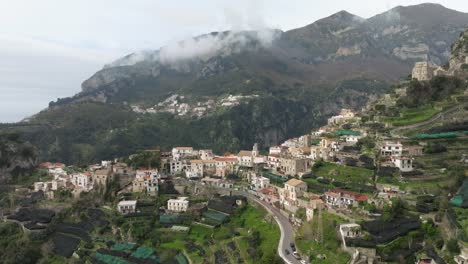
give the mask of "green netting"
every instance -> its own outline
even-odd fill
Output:
[[[158,257],[154,255],[155,253],[155,251],[149,248],[143,247],[138,247],[131,255],[131,256],[142,259],[151,259],[158,260]]]
[[[179,264],[188,264],[188,261],[187,260],[183,254],[179,254],[175,256],[175,258],[178,263]]]
[[[266,171],[262,173],[263,177],[270,178],[268,179],[273,180],[277,182],[286,183],[284,182],[288,181],[288,178],[284,178],[280,176],[267,171]]]
[[[450,203],[452,206],[461,207],[463,203],[463,199],[462,195],[458,195],[454,197],[450,200]]]
[[[117,257],[105,254],[102,254],[97,252],[95,255],[95,258],[100,261],[107,264],[133,264],[133,263]]]
[[[468,208],[468,178],[465,178],[458,194],[451,199],[450,202],[451,205],[463,208]]]
[[[454,138],[459,136],[459,134],[455,132],[443,132],[445,133],[429,134],[420,134],[412,136],[409,138],[416,139],[429,139],[448,138]]]
[[[159,219],[160,223],[165,224],[172,224],[179,223],[180,221],[180,217],[178,215],[164,214],[165,215],[160,215]]]
[[[227,215],[213,211],[210,210],[203,213],[203,216],[214,220],[219,222],[223,223],[227,221],[228,221],[229,217]]]
[[[361,135],[361,132],[357,131],[349,130],[340,130],[334,134],[337,136],[352,135],[356,136]]]
[[[136,245],[137,244],[131,243],[119,243],[121,244],[116,244],[111,247],[111,250],[116,251],[122,251],[129,250],[133,250]]]

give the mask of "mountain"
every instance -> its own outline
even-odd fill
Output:
[[[451,44],[468,23],[468,15],[433,4],[423,4],[418,6],[397,7],[376,16],[366,19],[341,11],[304,27],[288,31],[272,30],[215,32],[169,45],[158,50],[136,52],[110,63],[82,83],[82,91],[74,96],[51,102],[48,109],[37,114],[28,121],[32,124],[46,124],[48,129],[25,131],[22,136],[39,147],[41,157],[71,162],[94,160],[131,153],[138,149],[186,144],[223,151],[236,151],[257,142],[264,147],[305,132],[323,123],[326,117],[342,107],[361,108],[370,97],[382,92],[394,82],[408,75],[414,62],[426,59],[439,64],[447,62]]]
[[[2,134],[0,137],[0,183],[4,183],[16,178],[23,176],[27,176],[34,171],[36,167],[36,163],[37,159],[36,155],[36,151],[32,145],[28,143],[24,142],[20,140],[17,134]]]

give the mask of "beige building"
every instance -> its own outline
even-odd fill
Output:
[[[420,81],[424,81],[429,80],[433,77],[434,71],[436,68],[432,63],[425,61],[421,62],[416,62],[415,65],[412,70],[412,78]]]
[[[296,179],[291,179],[285,183],[284,186],[284,197],[285,199],[293,202],[297,201],[298,198],[303,196],[303,195],[307,190],[307,184],[304,182],[300,180]]]
[[[223,177],[223,178],[227,176],[229,174],[233,173],[235,169],[235,165],[237,164],[237,158],[232,156],[233,157],[218,157],[214,158],[215,163],[216,161],[215,168],[215,176]]]
[[[300,175],[307,172],[308,170],[308,164],[309,160],[304,158],[287,157],[284,157],[280,158],[280,168],[282,172],[286,175],[294,176],[296,175]]]
[[[102,170],[98,170],[94,171],[93,176],[93,180],[94,184],[98,184],[104,186],[107,184],[110,179],[111,173],[111,171],[107,169],[100,169]]]
[[[189,202],[188,197],[179,197],[176,199],[169,199],[167,203],[167,206],[169,211],[178,212],[186,212],[189,206]]]

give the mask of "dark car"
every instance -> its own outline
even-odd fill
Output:
[[[296,249],[296,248],[295,244],[291,242],[290,245],[291,248],[294,252]]]
[[[288,255],[290,254],[289,250],[285,249],[285,254]]]

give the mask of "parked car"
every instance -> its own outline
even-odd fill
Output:
[[[290,254],[289,250],[285,249],[285,254],[288,255]]]
[[[300,255],[296,252],[293,252],[293,254],[292,254],[294,258],[297,258],[295,259],[299,260],[301,259]]]

